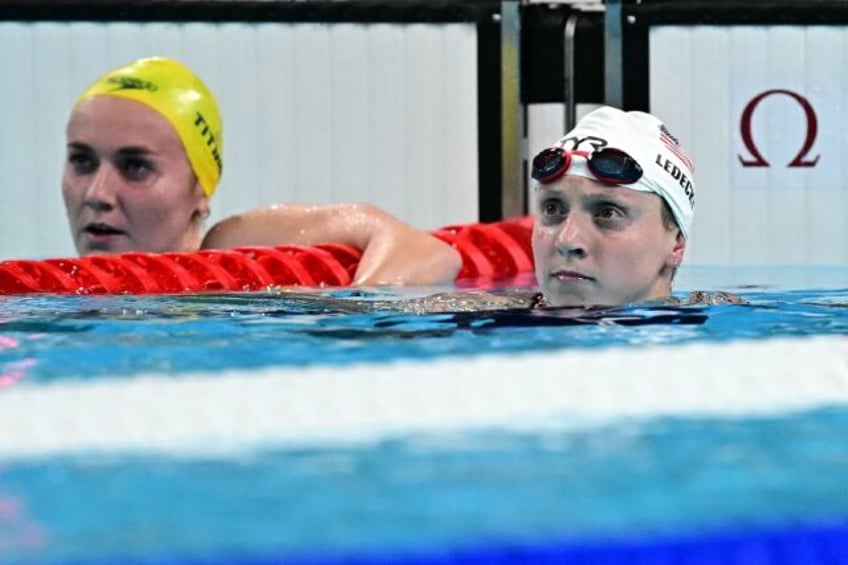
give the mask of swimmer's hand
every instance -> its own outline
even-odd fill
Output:
[[[458,252],[447,244],[425,232],[414,228],[375,206],[367,204],[308,205],[282,204],[254,210],[228,218],[213,226],[203,240],[201,248],[227,248],[243,246],[306,245],[334,243],[352,246],[361,249],[363,253],[352,284],[363,286],[394,285],[411,285],[426,286],[452,283],[460,269],[462,261]]]
[[[740,296],[723,291],[716,291],[712,292],[704,291],[692,291],[689,295],[685,303],[692,305],[708,305],[731,304],[743,304],[746,302]]]

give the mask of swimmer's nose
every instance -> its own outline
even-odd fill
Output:
[[[577,214],[569,214],[563,222],[560,230],[557,236],[556,244],[557,250],[562,256],[570,256],[576,258],[581,258],[586,256],[586,247],[585,236],[587,232],[583,223],[583,219]]]
[[[91,182],[86,190],[85,199],[85,204],[94,209],[100,211],[105,211],[110,210],[116,206],[117,202],[117,180],[110,167],[106,166],[101,166],[91,178]]]

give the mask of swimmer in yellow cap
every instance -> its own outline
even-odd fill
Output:
[[[203,219],[209,215],[209,199],[214,192],[222,171],[222,143],[220,114],[214,96],[193,72],[178,62],[163,58],[146,58],[107,72],[84,91],[73,107],[67,127],[67,153],[62,180],[63,194],[76,248],[80,254],[122,252],[136,250],[155,252],[197,250],[201,240]]]
[[[83,255],[100,253],[194,251],[200,248],[226,248],[241,245],[314,244],[332,242],[356,246],[364,252],[353,281],[357,284],[437,284],[452,282],[462,263],[458,253],[446,244],[375,207],[361,203],[318,206],[276,205],[223,220],[203,239],[203,221],[210,213],[209,201],[222,174],[223,158],[222,122],[217,103],[210,89],[188,68],[175,60],[157,57],[141,59],[107,72],[84,91],[72,108],[67,128],[67,152],[62,181],[63,195],[76,250]]]

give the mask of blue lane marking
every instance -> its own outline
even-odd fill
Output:
[[[728,530],[698,537],[691,536],[650,538],[634,540],[600,540],[557,542],[522,545],[485,545],[461,548],[441,548],[416,553],[376,552],[362,554],[316,555],[292,557],[269,554],[234,553],[201,557],[160,556],[137,560],[120,558],[119,562],[158,565],[185,563],[213,565],[227,563],[307,565],[402,565],[541,564],[582,564],[605,565],[619,564],[660,565],[684,564],[701,565],[745,565],[778,563],[782,565],[818,565],[848,563],[848,519],[841,523],[801,525],[750,531],[742,530]]]

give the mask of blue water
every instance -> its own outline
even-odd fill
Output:
[[[224,369],[321,364],[344,365],[362,361],[480,355],[496,352],[574,349],[620,346],[638,347],[655,343],[674,344],[787,336],[848,334],[848,286],[840,289],[796,290],[739,289],[735,292],[747,302],[741,305],[624,308],[613,312],[587,314],[585,324],[551,314],[545,316],[524,312],[504,312],[411,314],[384,308],[374,312],[360,312],[376,295],[344,292],[326,293],[337,300],[331,308],[321,301],[276,294],[149,297],[115,296],[54,296],[4,297],[0,302],[0,335],[17,343],[14,347],[0,345],[0,374],[19,371],[25,365],[27,378],[38,381],[76,377],[88,379],[149,372],[176,373],[192,370],[217,371]],[[390,295],[391,300],[402,300],[404,296]],[[623,323],[634,318],[639,325]]]
[[[425,551],[496,543],[523,544],[709,534],[718,531],[841,522],[848,518],[848,494],[844,470],[848,464],[848,409],[818,411],[777,418],[738,420],[676,419],[624,424],[584,432],[532,434],[477,434],[408,438],[355,449],[260,452],[225,460],[88,455],[0,467],[0,521],[0,548],[16,557],[134,559],[159,556],[202,557],[243,554],[289,556]]]
[[[359,556],[364,563],[391,555],[403,562],[417,555],[473,555],[471,562],[493,558],[478,548],[517,548],[609,546],[629,540],[697,539],[736,532],[836,528],[841,546],[828,545],[828,555],[848,556],[844,533],[848,527],[848,407],[838,406],[801,413],[732,419],[674,418],[622,421],[600,428],[513,433],[464,433],[403,437],[355,447],[288,450],[270,449],[208,458],[91,453],[0,462],[0,562],[111,562],[197,559],[203,561],[255,558],[323,560]],[[324,364],[342,368],[354,362],[445,357],[463,358],[495,352],[539,351],[765,339],[776,336],[848,335],[848,284],[798,290],[766,284],[722,286],[746,299],[743,305],[629,308],[599,315],[588,313],[583,322],[528,313],[410,314],[383,308],[369,313],[368,301],[405,298],[404,294],[327,292],[321,301],[277,295],[137,297],[4,297],[0,302],[0,381],[6,387],[102,379],[130,379],[137,374],[156,372],[178,379],[187,371],[219,372],[223,369]],[[802,553],[802,562],[829,562]]]

